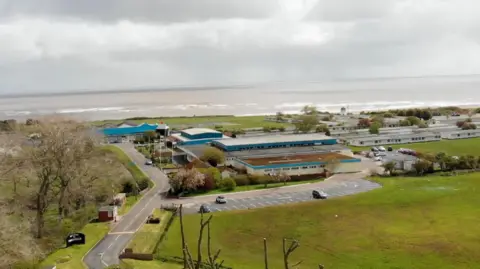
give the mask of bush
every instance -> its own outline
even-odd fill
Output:
[[[251,174],[247,175],[249,181],[249,185],[254,185],[261,184],[262,182],[261,176],[256,175],[252,175]]]
[[[249,178],[245,175],[238,175],[233,178],[235,181],[237,186],[245,186],[250,184],[250,182]]]
[[[226,190],[227,191],[231,191],[235,190],[236,186],[236,181],[231,178],[226,178],[222,180],[222,189]]]
[[[149,179],[145,178],[141,178],[143,179],[139,180],[138,185],[140,191],[141,191],[148,188],[149,186]]]
[[[215,180],[212,175],[207,174],[206,176],[205,174],[204,185],[202,187],[203,190],[208,191],[212,190],[216,188],[216,184]]]

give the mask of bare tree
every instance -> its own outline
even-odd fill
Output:
[[[336,158],[329,158],[326,163],[325,168],[328,172],[332,174],[335,173],[340,164],[340,161]]]
[[[211,269],[217,269],[222,268],[223,260],[219,263],[217,262],[220,254],[221,250],[217,250],[214,255],[212,252],[210,223],[213,217],[211,214],[205,221],[203,213],[201,213],[200,222],[200,227],[199,236],[197,240],[197,260],[195,261],[192,256],[187,245],[185,237],[183,217],[183,207],[184,206],[180,205],[178,212],[180,220],[180,225],[182,245],[182,249],[184,264],[184,269],[199,269],[206,265]],[[208,257],[206,263],[203,262],[202,247],[203,237],[205,232],[205,228],[207,228],[207,253]]]
[[[298,241],[294,239],[294,241],[293,239],[288,247],[287,246],[287,240],[285,237],[283,240],[283,252],[284,268],[287,269],[294,268],[301,264],[303,262],[301,261],[300,261],[291,266],[290,266],[289,262],[289,258],[292,253],[300,246]]]

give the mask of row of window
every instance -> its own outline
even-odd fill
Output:
[[[270,172],[274,171],[275,172],[291,170],[308,169],[323,168],[326,166],[324,165],[314,165],[310,166],[296,167],[289,168],[285,168],[267,169],[263,170],[266,172]]]
[[[427,138],[423,137],[414,137],[410,139],[413,141],[423,141]],[[388,144],[390,142],[402,142],[402,139],[387,139]],[[374,142],[375,144],[380,143],[383,141],[381,140],[375,140]],[[439,135],[435,135],[435,138],[441,138],[441,136]],[[364,144],[363,140],[362,142],[361,140],[360,144]]]

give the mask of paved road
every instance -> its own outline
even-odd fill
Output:
[[[331,179],[323,182],[292,187],[262,191],[230,194],[223,195],[227,200],[227,204],[216,204],[215,201],[216,196],[209,196],[202,199],[196,199],[195,201],[185,200],[181,201],[184,205],[185,213],[197,213],[201,204],[207,204],[213,212],[234,210],[249,209],[272,206],[283,204],[302,202],[312,200],[312,190],[322,190],[332,198],[335,197],[349,195],[372,190],[380,187],[380,185],[363,179],[353,178],[347,178],[343,179]]]
[[[120,220],[107,236],[102,239],[84,258],[85,262],[90,269],[100,269],[110,265],[119,263],[118,256],[120,252],[124,249],[133,236],[134,232],[140,228],[154,208],[158,207],[155,202],[161,201],[161,194],[168,190],[168,178],[158,169],[144,164],[146,160],[143,155],[137,152],[132,144],[117,144],[133,161],[139,167],[155,182],[156,186],[144,195],[142,199],[133,207],[130,209],[129,213],[124,216]]]
[[[135,231],[139,229],[153,209],[169,203],[184,204],[186,213],[195,213],[201,204],[208,202],[215,211],[231,210],[269,206],[310,200],[312,189],[323,190],[332,197],[352,194],[367,191],[381,186],[362,179],[366,176],[367,172],[352,174],[342,174],[336,175],[323,182],[297,185],[280,188],[234,193],[225,195],[228,200],[227,205],[214,205],[215,195],[176,199],[164,199],[161,194],[168,190],[168,177],[158,169],[144,164],[146,160],[143,155],[137,152],[131,144],[117,144],[157,185],[147,193],[143,197],[119,222],[83,259],[90,269],[100,269],[110,265],[119,263],[118,256],[132,238]]]

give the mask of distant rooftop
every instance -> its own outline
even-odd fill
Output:
[[[440,133],[428,132],[421,132],[423,133],[418,133],[400,134],[394,133],[396,134],[386,135],[377,135],[358,137],[353,137],[347,138],[350,140],[361,140],[365,141],[365,140],[369,141],[374,140],[395,139],[418,137],[437,136],[441,134]]]
[[[190,135],[196,135],[206,133],[222,133],[220,132],[212,129],[206,128],[189,128],[191,129],[186,129],[181,131],[183,132]]]
[[[328,140],[336,138],[317,133],[312,134],[301,134],[281,135],[261,136],[251,137],[247,137],[231,139],[218,141],[216,142],[227,146],[236,146],[256,144],[274,143],[291,142],[313,141],[320,140]]]
[[[344,160],[355,159],[355,158],[345,155],[337,153],[320,153],[318,154],[307,154],[284,156],[269,157],[259,158],[251,158],[243,159],[242,161],[253,166],[275,165],[282,164],[307,163],[312,162],[327,162],[334,159],[339,160]]]

